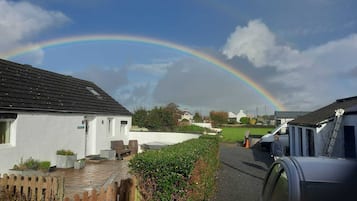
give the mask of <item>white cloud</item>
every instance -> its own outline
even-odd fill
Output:
[[[243,57],[247,58],[258,67],[262,67],[262,66],[266,65],[267,53],[269,49],[275,46],[275,37],[269,30],[262,22],[258,20],[254,20],[249,22],[247,27],[243,27],[237,26],[235,32],[231,34],[231,35],[228,39],[226,44],[222,51],[224,55],[231,59],[236,56]]]
[[[63,13],[55,11],[48,11],[41,8],[37,6],[27,2],[15,2],[3,0],[0,0],[0,51],[7,51],[16,47],[21,46],[28,45],[27,40],[28,40],[42,32],[56,26],[60,25],[69,21],[69,18],[64,15]],[[38,63],[39,54],[35,58],[37,61],[31,63]]]
[[[246,58],[253,64],[257,67],[274,66],[280,70],[289,70],[310,63],[308,59],[302,60],[303,55],[297,50],[293,49],[288,46],[281,45],[277,44],[275,36],[264,23],[259,20],[250,21],[246,27],[237,26],[235,32],[232,33],[228,39],[222,51],[223,54],[227,56],[228,59],[232,59],[234,57],[241,57]]]
[[[310,109],[317,105],[322,105],[339,98],[356,95],[357,88],[352,76],[349,77],[345,76],[347,72],[354,72],[357,61],[357,34],[352,34],[344,38],[335,40],[319,46],[311,47],[305,50],[298,50],[286,45],[279,44],[275,34],[271,32],[265,24],[258,20],[253,20],[245,27],[238,26],[228,39],[222,51],[223,54],[229,59],[236,57],[245,58],[249,60],[255,67],[260,68],[269,66],[276,69],[275,74],[264,75],[269,77],[270,82],[282,85],[285,89],[283,92],[275,91],[274,94],[278,94],[280,98],[287,107],[291,109]]]
[[[173,63],[172,61],[167,61],[161,62],[159,61],[158,63],[144,64],[136,64],[129,67],[130,70],[136,71],[145,72],[152,75],[157,76],[161,76],[167,73],[167,69],[171,67]]]

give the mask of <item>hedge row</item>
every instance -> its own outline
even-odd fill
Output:
[[[148,151],[137,155],[131,160],[129,165],[134,175],[138,178],[139,184],[139,188],[144,200],[158,200],[162,201],[169,200],[194,200],[201,199],[201,196],[208,197],[214,185],[215,175],[218,165],[218,139],[214,137],[215,138],[200,137],[202,138],[186,141],[186,142],[174,145],[158,150]]]

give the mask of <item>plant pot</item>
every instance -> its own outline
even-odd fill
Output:
[[[81,169],[85,167],[85,161],[83,160],[78,160],[74,162],[74,169]]]
[[[57,155],[56,166],[58,168],[73,168],[74,166],[74,164],[77,159],[77,155],[75,154],[73,155]]]

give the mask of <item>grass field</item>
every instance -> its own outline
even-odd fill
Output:
[[[258,128],[240,127],[224,127],[222,131],[222,136],[224,137],[220,140],[222,140],[222,142],[227,142],[231,143],[242,142],[244,139],[245,134],[248,129],[250,132],[250,134],[259,135],[264,135],[268,133],[268,131],[270,131],[274,129],[275,128]]]

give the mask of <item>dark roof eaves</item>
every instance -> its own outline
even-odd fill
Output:
[[[132,116],[132,113],[128,111],[128,113],[112,112],[103,112],[97,111],[99,112],[89,111],[79,111],[59,110],[49,109],[31,108],[17,108],[9,107],[11,108],[0,107],[0,111],[17,112],[36,112],[41,113],[45,112],[52,113],[73,114],[83,114],[108,115],[113,115],[128,116]]]
[[[310,112],[311,111],[275,111],[274,114],[275,118],[294,118],[305,115],[306,114]]]
[[[288,125],[296,126],[307,127],[314,127],[312,128],[320,127],[318,125],[314,124],[300,123],[289,122]]]
[[[333,121],[333,117],[332,119],[330,118],[325,120],[324,120],[317,123],[313,123],[301,122],[297,122],[291,121],[286,124],[296,126],[306,127],[310,127],[314,128],[321,127],[321,125],[328,122]]]

